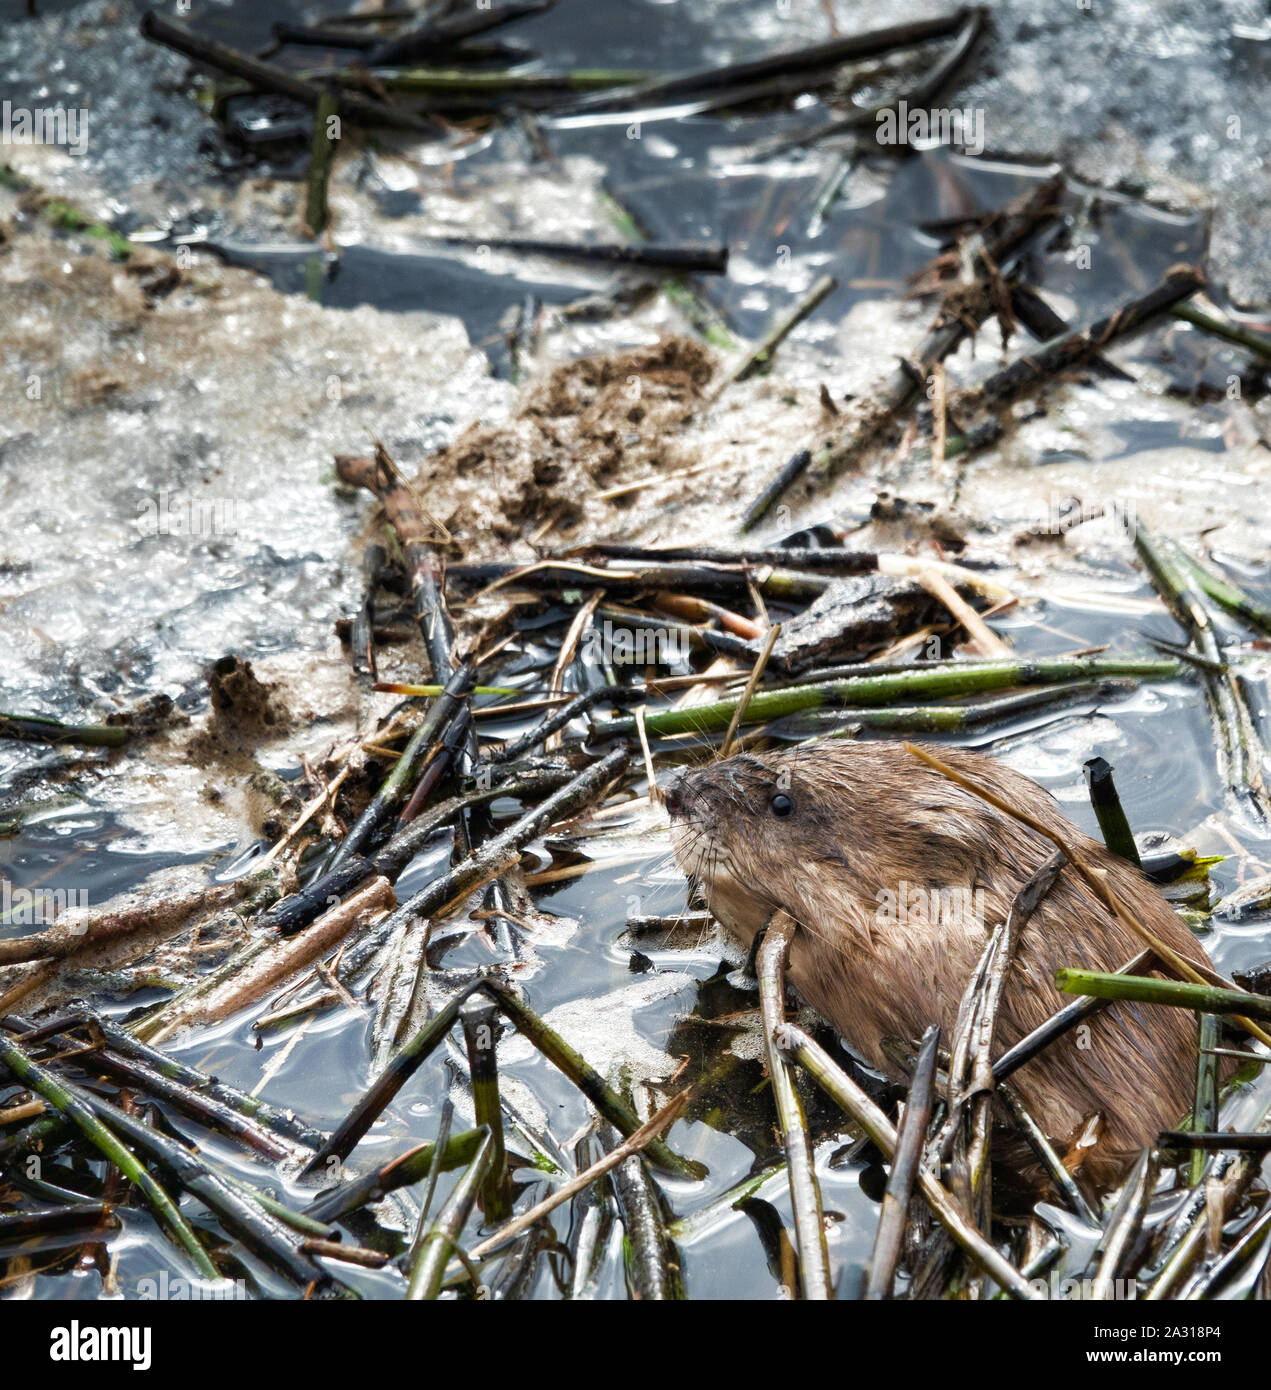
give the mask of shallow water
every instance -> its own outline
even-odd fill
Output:
[[[608,278],[555,263],[435,256],[420,244],[436,228],[549,237],[617,237],[601,194],[615,198],[656,238],[727,241],[731,274],[695,285],[736,336],[753,337],[827,271],[840,285],[783,348],[779,369],[706,427],[716,457],[739,436],[758,435],[767,454],[744,458],[744,494],[799,440],[798,419],[770,424],[787,392],[813,399],[821,379],[860,391],[925,323],[894,300],[938,245],[923,224],[997,207],[1042,175],[1039,164],[992,165],[934,148],[897,165],[862,158],[819,224],[811,209],[833,161],[817,155],[770,173],[751,158],[754,144],[825,117],[814,102],[794,115],[649,121],[634,140],[624,124],[544,124],[559,165],[533,165],[513,130],[477,144],[448,177],[391,149],[341,165],[333,192],[341,265],[313,303],[297,252],[242,252],[269,283],[195,262],[219,288],[214,326],[206,329],[196,294],[144,315],[103,270],[88,297],[79,288],[91,273],[52,240],[19,247],[21,283],[53,286],[7,300],[6,366],[44,371],[57,389],[15,405],[0,484],[10,523],[3,547],[4,622],[13,660],[0,675],[0,707],[76,718],[162,691],[201,718],[207,660],[234,649],[293,692],[305,731],[260,757],[288,777],[350,727],[354,708],[331,623],[354,602],[362,505],[330,487],[330,452],[362,448],[372,427],[402,460],[420,461],[475,417],[499,420],[512,406],[504,325],[528,289],[552,305],[589,293]],[[1267,417],[1242,401],[1197,405],[1164,392],[1222,385],[1244,357],[1170,324],[1111,354],[1149,387],[1078,389],[1064,413],[1027,421],[1007,444],[967,463],[957,500],[966,515],[1016,526],[1070,493],[1134,502],[1155,525],[1190,538],[1213,522],[1249,588],[1271,596],[1260,544],[1268,481],[1251,436]],[[625,1063],[638,1083],[707,1069],[729,1056],[730,1032],[701,1022],[753,1007],[713,940],[675,952],[625,938],[628,914],[678,912],[685,893],[656,832],[638,858],[536,892],[540,909],[578,923],[531,942],[540,965],[524,979],[526,998],[604,1072]],[[263,245],[294,240],[297,186],[230,151],[180,86],[184,65],[118,30],[106,29],[99,49],[66,47],[63,30],[20,60],[92,93],[106,135],[83,165],[35,161],[31,170],[128,227],[173,227]],[[0,857],[13,886],[85,890],[96,903],[166,865],[245,851],[253,841],[240,805],[208,803],[206,775],[168,748],[152,770],[145,746],[116,760],[91,756],[59,786],[44,778],[66,755],[0,743],[0,820],[23,817]],[[1107,757],[1135,830],[1170,832],[1204,853],[1235,853],[1213,873],[1216,894],[1265,869],[1271,845],[1229,817],[1214,767],[1211,730],[1195,684],[1182,680],[966,739],[1041,781],[1082,828],[1096,834],[1080,770],[1087,757]],[[554,64],[595,61],[667,71],[825,35],[819,5],[780,22],[767,2],[687,6],[631,3],[568,5],[522,27]],[[1051,654],[1108,642],[1113,652],[1141,650],[1143,633],[1179,636],[1133,567],[1112,528],[1098,522],[1037,557],[1012,556],[1025,590],[1046,593],[997,622],[1022,654]],[[256,1039],[253,1009],[171,1045],[172,1052],[228,1081],[260,1093],[322,1127],[337,1124],[371,1077],[368,1015],[341,1008]],[[1029,275],[1073,321],[1086,321],[1206,248],[1206,219],[1110,200],[1086,216],[1069,240],[1095,247],[1091,271],[1077,270],[1070,244],[1053,239],[1034,253]],[[704,1183],[661,1182],[674,1213],[688,1216],[776,1156],[752,1038],[737,1043],[737,1070],[672,1131],[672,1146],[710,1168]],[[751,1205],[681,1247],[691,1297],[765,1298],[777,1295],[770,1213],[789,1226],[789,1193],[778,1179]],[[876,1218],[875,1171],[830,1160],[851,1138],[821,1109],[818,1154],[836,1281],[867,1257]],[[528,1120],[563,1146],[587,1123],[589,1109],[569,1083],[513,1036],[505,1040],[501,1068]],[[440,1052],[420,1070],[356,1153],[357,1162],[385,1158],[435,1134],[449,1082]],[[548,335],[537,369],[583,351],[647,342],[684,319],[664,300],[600,328],[560,325]],[[109,1246],[125,1298],[162,1269],[179,1269],[146,1213],[129,1209]],[[206,536],[148,535],[135,524],[163,494],[233,499],[233,527]],[[732,524],[743,497],[728,495],[664,519],[643,502],[626,524],[651,536]],[[1271,955],[1271,932],[1260,923],[1216,926],[1205,942],[1220,971],[1238,969]],[[301,5],[210,8],[199,23],[248,48]],[[866,514],[879,478],[864,474],[799,521]],[[36,1297],[99,1297],[98,1274],[35,1273],[28,1288]],[[286,1178],[179,1120],[219,1162],[277,1189]],[[970,380],[997,365],[992,329],[950,365]],[[400,1296],[397,1276],[339,1270],[369,1296]],[[1265,729],[1266,656],[1250,651],[1249,683]],[[621,1251],[610,1246],[601,1293],[623,1293]],[[47,7],[97,32],[103,7]],[[1054,117],[1078,138],[1086,120],[1075,97]],[[49,342],[49,319],[80,324],[71,343]],[[515,676],[526,684],[551,656],[536,647]],[[480,961],[478,941],[456,943],[446,964]],[[12,83],[18,49],[0,34],[0,68]],[[549,1263],[540,1261],[532,1293],[555,1296]],[[262,1293],[285,1294],[274,1277],[248,1266]],[[86,376],[102,364],[119,383],[107,389]],[[121,1017],[150,995],[111,1000]]]

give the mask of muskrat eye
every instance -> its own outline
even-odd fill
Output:
[[[794,802],[789,796],[783,793],[776,793],[770,798],[769,805],[770,809],[775,816],[782,818],[790,816],[794,810]]]

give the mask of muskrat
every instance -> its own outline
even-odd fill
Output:
[[[1053,842],[961,787],[896,743],[826,740],[778,751],[734,756],[680,774],[665,794],[677,860],[724,928],[746,948],[775,909],[783,909],[799,924],[787,969],[790,984],[867,1063],[898,1080],[899,1072],[882,1047],[885,1039],[917,1040],[928,1025],[939,1022],[948,1045],[964,991],[992,930],[1004,920],[1020,887],[1055,851]],[[1113,1182],[1161,1130],[1176,1127],[1194,1095],[1196,1036],[1191,1014],[1167,1007],[1118,1002],[1058,1039],[1011,1079],[1033,1116],[1062,1151],[1098,1113],[1103,1131],[1085,1159],[1084,1172],[1099,1187]],[[1114,971],[1143,950],[1143,942],[1103,906],[1070,866],[1065,866],[1021,934],[997,1014],[993,1056],[999,1055],[1072,999],[1056,990],[1053,973],[1062,966]],[[1190,961],[1209,967],[1207,955],[1145,875],[1069,824],[1046,791],[1023,775],[982,754],[941,748],[940,758],[1077,847],[1149,931]]]

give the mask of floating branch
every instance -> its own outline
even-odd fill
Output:
[[[98,1115],[90,1103],[29,1057],[17,1043],[0,1032],[0,1061],[20,1083],[40,1095],[132,1183],[154,1209],[160,1221],[189,1256],[203,1277],[217,1281],[220,1274],[172,1199]]]
[[[409,61],[440,48],[448,48],[479,33],[486,32],[523,17],[546,12],[553,8],[558,0],[515,0],[498,6],[484,5],[463,8],[451,13],[428,18],[407,33],[385,41],[370,53],[367,60],[370,65],[394,65]]]
[[[1180,674],[1180,662],[1159,659],[1086,657],[1027,661],[956,663],[926,672],[919,670],[814,683],[769,691],[760,689],[751,697],[742,722],[752,724],[819,707],[880,704],[895,696],[964,695],[1021,685],[1043,685],[1059,681],[1113,678],[1169,679]],[[681,709],[651,711],[644,718],[650,734],[697,733],[726,728],[738,703],[735,698]],[[597,737],[628,736],[636,731],[634,717],[596,722]]]
[[[526,238],[492,237],[481,238],[453,235],[427,235],[426,241],[449,246],[481,248],[588,263],[610,264],[689,273],[725,274],[728,267],[729,253],[727,245],[675,245],[648,243],[638,245],[570,243]]]
[[[904,92],[902,99],[910,111],[926,105],[948,84],[955,73],[969,58],[983,32],[987,14],[986,8],[977,6],[964,11],[965,20],[946,53],[942,55],[926,74]],[[859,111],[843,119],[827,122],[804,134],[775,144],[764,153],[772,154],[816,143],[838,134],[876,128],[879,117],[892,108],[894,103],[890,101],[872,109]]]
[[[763,79],[836,66],[952,34],[963,22],[966,12],[961,10],[946,16],[876,30],[744,62],[689,73],[575,103],[570,109],[576,112],[653,107],[723,89],[743,86]]]
[[[258,90],[286,96],[316,111],[326,88],[274,64],[263,61],[219,41],[199,35],[181,23],[167,19],[150,10],[143,14],[138,28],[142,36],[245,81]],[[340,97],[342,116],[354,124],[398,129],[436,138],[444,132],[436,123],[370,97],[347,93]]]

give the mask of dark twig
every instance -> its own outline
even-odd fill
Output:
[[[199,35],[181,23],[167,19],[151,10],[142,15],[139,30],[142,36],[246,81],[258,90],[284,95],[312,109],[317,109],[325,88],[274,64],[262,61],[219,41]],[[442,135],[441,128],[434,122],[372,98],[346,92],[341,97],[341,112],[353,124],[394,128],[432,137]]]
[[[811,1300],[828,1300],[831,1292],[822,1203],[805,1116],[789,1069],[776,1041],[777,1030],[785,1024],[784,979],[785,966],[797,925],[785,912],[777,912],[768,920],[758,954],[757,965],[768,1070],[789,1171],[791,1200],[798,1248],[800,1277],[804,1298]]]
[[[1110,852],[1119,856],[1138,868],[1142,867],[1141,859],[1127,818],[1116,790],[1111,766],[1102,756],[1086,761],[1084,769],[1091,802],[1106,846]]]
[[[896,1149],[881,1208],[869,1268],[869,1277],[863,1297],[867,1300],[888,1299],[891,1295],[917,1170],[921,1162],[933,1097],[939,1052],[940,1028],[933,1024],[925,1033],[915,1065],[902,1119],[897,1134]]]

